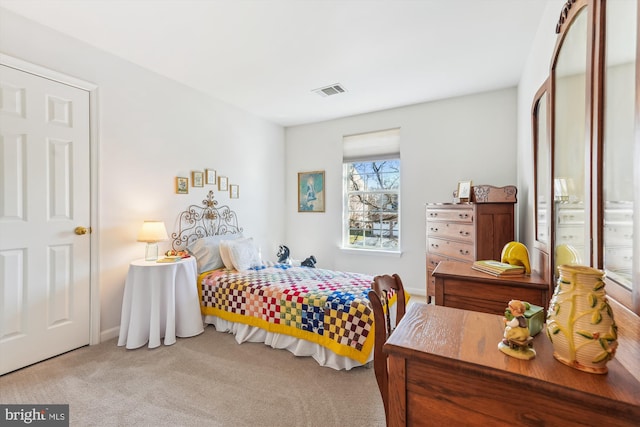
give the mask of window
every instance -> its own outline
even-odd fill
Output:
[[[343,248],[349,248],[400,252],[400,219],[399,215],[400,197],[399,129],[390,130],[345,137],[343,143],[344,206],[343,211]]]

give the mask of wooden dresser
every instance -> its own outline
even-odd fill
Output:
[[[485,259],[500,260],[501,253],[505,244],[514,240],[515,233],[514,212],[514,203],[428,203],[426,207],[426,238],[427,300],[435,295],[435,283],[432,273],[434,269],[440,261],[457,261],[471,264],[474,260]]]
[[[510,300],[518,299],[547,309],[550,297],[548,284],[544,278],[535,272],[529,275],[506,277],[498,277],[472,269],[470,264],[443,261],[434,269],[433,276],[435,283],[435,304],[450,307],[496,314],[503,314]]]
[[[516,359],[501,353],[497,346],[503,336],[504,326],[502,316],[412,302],[401,321],[384,346],[384,351],[389,354],[389,426],[443,426],[454,425],[477,426],[512,426],[535,425],[563,426],[576,425],[607,426],[637,426],[640,419],[640,360],[637,356],[637,328],[630,331],[621,330],[618,354],[607,365],[609,372],[603,375],[586,373],[567,366],[554,359],[552,345],[544,330],[534,338],[535,358],[529,361]]]

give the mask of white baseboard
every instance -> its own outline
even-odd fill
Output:
[[[406,286],[405,285],[405,290],[411,295],[426,297],[426,290],[423,286],[423,288],[410,288]]]
[[[104,342],[114,338],[117,338],[119,335],[119,331],[120,327],[116,325],[116,327],[103,331],[100,334],[100,342]]]

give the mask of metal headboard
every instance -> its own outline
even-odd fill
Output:
[[[236,213],[228,206],[217,207],[218,201],[214,199],[214,191],[209,191],[205,200],[202,201],[202,206],[196,205],[191,205],[184,211],[180,213],[178,220],[178,231],[171,234],[172,242],[172,248],[175,250],[180,250],[185,248],[198,239],[208,236],[239,233],[243,231],[243,228],[239,227]]]

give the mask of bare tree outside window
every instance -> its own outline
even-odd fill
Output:
[[[397,159],[385,160],[345,163],[345,197],[346,209],[344,245],[351,248],[374,249],[395,251],[399,250],[399,234],[400,230],[398,210],[399,206],[400,178],[400,161]]]

